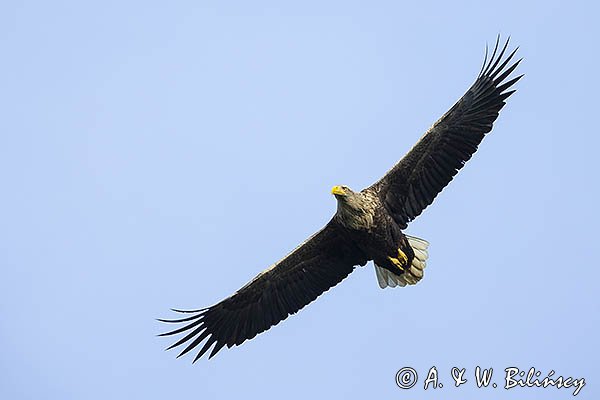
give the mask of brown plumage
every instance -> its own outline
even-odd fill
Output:
[[[514,91],[510,89],[523,75],[508,79],[521,60],[509,65],[517,49],[505,56],[509,41],[499,50],[499,37],[492,55],[487,62],[487,51],[483,66],[475,82],[452,108],[434,124],[418,142],[389,172],[373,185],[356,194],[346,186],[336,186],[332,191],[338,201],[338,210],[328,224],[284,258],[261,273],[231,296],[208,308],[187,311],[173,310],[191,315],[180,319],[159,321],[171,323],[185,323],[184,327],[159,335],[164,336],[179,334],[185,335],[168,349],[186,344],[179,356],[199,347],[194,362],[213,346],[209,359],[223,348],[238,345],[275,325],[314,300],[321,294],[337,284],[352,272],[356,266],[362,266],[373,259],[380,287],[415,284],[422,278],[427,256],[427,242],[403,234],[402,230],[427,207],[477,149],[485,134],[489,132],[506,100]]]

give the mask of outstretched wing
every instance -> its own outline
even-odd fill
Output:
[[[474,83],[456,104],[433,125],[409,152],[380,180],[368,189],[378,192],[388,211],[403,229],[425,209],[471,157],[477,149],[485,134],[491,131],[493,123],[496,119],[506,100],[516,90],[507,90],[523,76],[521,75],[507,81],[510,74],[515,70],[521,59],[509,65],[518,48],[513,51],[504,59],[509,41],[508,39],[496,58],[499,41],[498,37],[492,56],[487,64],[487,51],[481,72]]]
[[[325,227],[299,246],[283,259],[258,275],[234,294],[215,305],[204,309],[188,311],[174,310],[180,312],[194,314],[186,318],[158,321],[172,323],[189,323],[183,327],[160,335],[167,336],[192,331],[168,348],[170,349],[186,343],[187,347],[180,353],[178,357],[183,355],[195,348],[206,339],[205,343],[195,358],[194,362],[207,352],[210,347],[215,344],[209,356],[211,358],[226,345],[230,347],[238,345],[275,325],[314,300],[321,294],[337,284],[352,272],[355,266],[367,264],[367,258],[351,243],[344,239],[336,222],[331,221]]]

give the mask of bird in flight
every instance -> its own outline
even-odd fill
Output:
[[[522,59],[511,62],[518,48],[507,54],[508,39],[501,48],[499,35],[489,61],[487,48],[482,68],[474,83],[458,101],[429,129],[409,152],[378,181],[360,192],[356,192],[344,185],[334,186],[331,192],[337,200],[337,211],[331,220],[320,230],[279,261],[269,267],[229,297],[210,307],[194,310],[172,310],[189,315],[178,319],[158,319],[162,322],[184,324],[183,326],[158,336],[186,334],[167,349],[186,345],[177,357],[182,356],[204,343],[194,358],[194,362],[204,355],[213,346],[208,358],[214,357],[224,346],[230,347],[239,345],[294,314],[349,275],[358,266],[364,266],[369,261],[373,261],[378,283],[381,288],[414,285],[422,279],[428,254],[428,242],[402,232],[425,209],[471,157],[484,137],[491,129],[507,98],[516,91],[511,88],[523,75],[508,79]]]

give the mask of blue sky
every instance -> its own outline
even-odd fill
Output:
[[[598,199],[597,67],[598,7],[591,2],[410,2],[160,2],[19,2],[0,4],[1,87],[0,202],[0,397],[5,399],[254,398],[435,398],[562,399],[571,397],[572,389],[476,389],[472,379],[474,366],[493,367],[500,385],[504,368],[513,366],[587,379],[579,399],[599,396],[596,374],[600,338],[597,253]],[[171,316],[169,307],[196,308],[219,302],[323,225],[336,209],[330,186],[344,183],[358,190],[378,179],[471,84],[481,65],[485,45],[499,34],[510,35],[524,61],[518,70],[526,75],[476,155],[427,211],[409,226],[408,232],[431,242],[426,278],[416,287],[381,291],[370,263],[290,319],[243,345],[192,365],[190,356],[176,361],[175,353],[162,351],[172,341],[154,336],[165,329],[154,318]],[[435,364],[445,388],[400,390],[393,381],[397,370],[408,365],[416,369],[421,379]],[[466,368],[469,383],[454,389],[448,373],[453,366]]]

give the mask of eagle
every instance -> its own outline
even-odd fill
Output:
[[[484,136],[489,133],[507,98],[516,91],[512,87],[523,75],[510,77],[522,59],[511,62],[519,47],[507,53],[510,36],[500,48],[500,35],[488,60],[487,45],[483,64],[475,81],[462,97],[426,132],[411,150],[378,181],[358,193],[344,185],[334,186],[331,192],[337,201],[337,212],[327,224],[286,256],[263,271],[232,295],[210,307],[193,310],[172,310],[186,315],[176,319],[158,319],[162,322],[184,325],[158,336],[186,334],[166,349],[186,345],[177,357],[182,356],[203,344],[193,360],[195,362],[212,348],[209,360],[224,347],[238,346],[297,312],[344,279],[358,266],[364,266],[372,260],[380,288],[414,285],[423,278],[429,243],[425,240],[402,233],[410,222],[420,215],[476,151]]]

